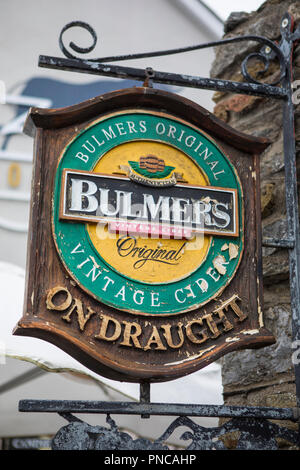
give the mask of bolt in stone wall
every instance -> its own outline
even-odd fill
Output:
[[[228,405],[237,405],[246,404],[252,406],[292,407],[296,405],[294,375],[292,360],[291,326],[288,249],[263,248],[264,304],[264,315],[265,325],[275,336],[277,340],[276,344],[259,350],[247,350],[228,354],[222,360],[222,372],[224,391],[224,402]],[[285,212],[285,187],[282,124],[282,104],[279,100],[217,92],[214,96],[215,105],[214,112],[217,116],[236,129],[255,136],[267,137],[272,143],[261,156],[262,221],[263,237],[283,238],[287,236]],[[225,24],[225,38],[248,34],[261,35],[275,41],[280,40],[280,25],[283,14],[287,11],[293,15],[297,26],[300,22],[300,1],[267,0],[256,12],[250,14],[242,12],[232,13]],[[244,80],[241,71],[241,62],[250,53],[259,50],[260,46],[253,42],[241,42],[216,48],[216,53],[210,77],[240,81]],[[248,72],[265,83],[272,83],[279,74],[278,63],[272,63],[266,73],[261,73],[265,65],[256,61],[249,63]],[[294,61],[294,80],[300,79],[300,45],[295,48]],[[295,108],[297,149],[300,153],[300,104]],[[292,428],[296,426],[292,423],[285,423]],[[281,442],[282,447],[286,447],[288,443]],[[300,177],[300,162],[297,173]]]

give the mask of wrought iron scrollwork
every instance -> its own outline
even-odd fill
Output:
[[[95,31],[88,23],[80,21],[72,21],[64,26],[60,34],[59,39],[59,46],[64,55],[68,58],[74,59],[78,58],[76,56],[69,52],[65,45],[63,41],[63,36],[65,32],[71,28],[75,27],[79,27],[84,29],[89,32],[93,39],[93,43],[88,47],[81,47],[77,45],[72,41],[69,43],[69,47],[74,51],[80,54],[85,54],[89,53],[93,51],[97,43],[97,35]]]
[[[248,64],[253,58],[260,62],[264,64],[264,69],[259,72],[259,76],[265,73],[269,70],[270,62],[276,58],[276,55],[270,46],[265,46],[258,52],[254,52],[248,55],[244,60],[241,65],[243,77],[249,82],[259,84],[260,82],[251,76],[248,71]],[[269,84],[273,86],[277,85],[282,82],[285,76],[286,72],[286,68],[284,58],[282,54],[277,56],[279,60],[280,68],[280,74],[278,79]]]
[[[242,73],[245,79],[249,82],[259,84],[260,82],[250,75],[248,71],[248,62],[255,58],[264,64],[264,70],[260,73],[267,72],[271,60],[277,58],[279,63],[280,71],[279,78],[269,85],[276,85],[284,79],[286,72],[286,67],[284,55],[281,49],[276,43],[263,36],[244,35],[212,42],[194,45],[180,48],[148,52],[96,58],[89,58],[88,61],[99,63],[113,62],[136,59],[142,59],[177,54],[199,50],[212,47],[221,46],[238,42],[252,41],[260,44],[263,46],[259,52],[254,52],[248,55],[242,63]],[[95,49],[97,42],[97,35],[94,29],[87,23],[80,21],[73,21],[64,26],[59,37],[59,45],[61,50],[66,57],[70,59],[79,59],[81,58],[71,53],[64,44],[63,35],[66,31],[74,27],[79,27],[88,31],[93,39],[93,43],[88,47],[81,47],[77,45],[72,41],[68,44],[71,49],[79,54],[86,54],[91,52]]]
[[[52,439],[52,450],[170,450],[166,442],[178,428],[184,427],[189,429],[183,432],[180,438],[183,442],[180,448],[191,451],[206,450],[228,450],[226,443],[226,434],[237,432],[236,445],[235,450],[278,450],[277,438],[281,438],[297,446],[298,433],[264,419],[242,418],[234,418],[219,427],[206,428],[197,424],[186,416],[178,417],[156,441],[142,438],[134,438],[127,433],[119,430],[114,420],[108,415],[106,420],[110,427],[98,426],[92,426],[70,415],[63,415],[70,423],[62,427]]]
[[[176,419],[156,442],[158,443],[165,442],[172,434],[176,428],[183,426],[187,427],[191,430],[185,432],[181,435],[181,439],[185,441],[191,440],[185,450],[228,450],[225,439],[227,434],[235,432],[238,434],[236,441],[236,450],[278,450],[278,445],[277,438],[283,439],[295,445],[298,443],[298,433],[271,422],[263,418],[233,418],[220,427],[216,427],[206,428],[197,424],[188,417],[183,416]]]
[[[152,443],[149,439],[140,438],[135,439],[128,434],[119,430],[114,420],[108,415],[106,420],[110,427],[96,426],[92,426],[76,418],[72,415],[67,416],[63,416],[71,422],[59,430],[52,440],[52,449],[55,450],[138,450],[168,450],[168,447],[157,441]]]

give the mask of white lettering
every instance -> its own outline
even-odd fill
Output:
[[[113,139],[111,138],[116,138],[116,136],[111,126],[109,126],[109,131],[107,131],[104,129],[102,129],[102,131],[107,139],[108,140]]]
[[[152,292],[151,295],[151,306],[155,306],[159,307],[160,305],[159,297],[159,293],[156,293]]]
[[[71,251],[71,254],[84,253],[84,249],[83,249],[79,251],[78,252],[78,248],[80,248],[82,246],[81,243],[78,243],[76,247]]]
[[[211,267],[205,272],[216,282],[220,279],[220,275]]]
[[[185,141],[185,145],[188,147],[192,147],[196,140],[196,138],[195,137],[190,135],[191,136],[186,137]]]
[[[93,135],[92,137],[98,145],[99,146],[103,145],[105,141],[103,139],[102,142],[99,142],[97,138]]]
[[[143,197],[144,198],[143,213],[142,218],[148,219],[148,213],[147,209],[149,210],[152,221],[157,219],[159,215],[159,211],[161,210],[161,216],[162,220],[166,221],[170,221],[170,209],[169,202],[170,198],[168,197],[160,196],[156,204],[155,204],[153,196],[149,194],[144,194]]]
[[[191,297],[194,298],[196,297],[192,290],[191,285],[189,285],[184,288],[188,291],[190,292],[187,294],[187,297]]]
[[[91,143],[87,140],[85,144],[84,144],[81,146],[85,148],[85,149],[91,153],[94,153],[96,149],[95,148]],[[89,145],[89,149],[88,147]]]
[[[140,131],[141,133],[145,133],[147,130],[146,126],[146,122],[144,121],[140,121],[139,123],[140,127]]]
[[[186,298],[182,299],[184,300],[179,299],[178,295],[180,294],[178,294],[179,292],[182,293],[184,295],[183,289],[181,288],[176,290],[174,296],[175,294],[175,299],[176,299],[178,303],[184,303],[186,300]]]
[[[77,268],[80,269],[86,264],[86,263],[91,261],[90,258],[86,258],[81,264],[77,265]]]
[[[199,149],[203,144],[204,143],[200,141],[196,148],[194,150],[196,153]]]
[[[144,300],[144,292],[140,290],[138,290],[134,292],[133,297],[134,302],[138,305],[142,305]],[[139,298],[136,297],[139,296]]]
[[[218,180],[220,179],[216,177],[216,176],[220,174],[225,173],[225,171],[223,170],[220,171],[215,173],[213,173],[215,179]]]
[[[183,131],[182,129],[179,137],[177,140],[179,142],[181,142],[182,138],[185,133],[184,129]]]
[[[137,133],[137,130],[135,128],[135,123],[131,121],[127,121],[128,126],[129,130],[129,133]]]
[[[210,213],[211,209],[211,204],[209,203],[205,203],[201,201],[197,201],[193,203],[193,222],[199,226],[204,227],[204,225],[208,225],[208,226],[212,225]]]
[[[168,137],[171,137],[171,135],[173,139],[175,139],[175,135],[174,135],[176,131],[176,127],[171,125],[169,126]]]
[[[88,279],[91,273],[92,275],[92,282],[93,282],[101,275],[101,271],[96,269],[96,266],[93,266],[91,270],[86,274],[85,275]]]
[[[213,161],[215,162],[208,162],[208,164],[210,167],[212,171],[213,171],[215,167],[216,167],[219,162],[217,161]]]
[[[165,130],[165,125],[163,123],[159,122],[156,126],[156,133],[159,135],[161,135],[165,133],[166,129]]]
[[[79,158],[80,159],[86,163],[88,162],[89,158],[89,157],[81,152],[78,152],[75,156],[75,158]]]
[[[218,224],[215,220],[215,225],[218,227],[222,228],[226,228],[229,224],[231,219],[230,218],[229,214],[223,211],[219,210],[218,206],[224,207],[224,208],[228,210],[228,204],[222,203],[218,203],[214,205],[213,204],[212,211],[213,215],[222,220],[226,222],[223,224]]]
[[[186,213],[188,212],[186,211],[191,212],[191,207],[188,199],[184,199],[172,197],[173,204],[172,208],[173,212],[173,218],[174,222],[179,222],[179,223],[183,222],[188,223],[191,221],[191,216]],[[181,204],[185,204],[182,208]]]
[[[119,292],[114,296],[116,298],[120,296],[121,296],[122,300],[125,301],[125,285],[123,285]]]
[[[102,289],[105,293],[106,292],[108,285],[112,283],[113,284],[114,284],[114,280],[113,280],[107,276],[106,277],[105,275],[104,280],[108,280],[107,281]]]
[[[203,293],[207,292],[209,286],[208,285],[207,281],[204,279],[200,278],[195,281],[198,286],[202,292]]]
[[[120,209],[120,191],[115,191],[117,194],[116,202],[116,206],[114,209],[108,202],[108,200],[110,189],[99,188],[100,194],[100,209],[99,207],[100,214],[107,216],[114,216],[118,214]]]
[[[199,154],[200,158],[204,153],[204,155],[203,159],[205,160],[210,157],[213,153],[214,152],[209,152],[209,151],[208,147],[204,147],[206,148]]]
[[[116,123],[116,126],[120,135],[126,135],[127,133],[124,128],[124,126],[122,122],[120,123]]]
[[[71,194],[71,204],[70,211],[78,211],[93,212],[97,209],[98,205],[98,201],[94,195],[97,191],[97,186],[94,182],[86,180],[80,180],[71,178],[71,183],[72,187]],[[87,201],[88,204],[87,207],[83,207],[83,201]],[[84,191],[84,185],[87,185],[87,189],[88,190]]]

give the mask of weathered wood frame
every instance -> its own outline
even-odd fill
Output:
[[[259,154],[269,145],[267,140],[247,136],[232,129],[207,111],[191,101],[167,92],[145,87],[116,91],[68,108],[56,110],[32,109],[25,124],[25,132],[35,137],[35,154],[30,223],[24,315],[13,334],[35,336],[52,342],[94,371],[117,380],[138,381],[164,381],[188,374],[214,361],[226,353],[238,349],[263,346],[274,343],[274,337],[263,327],[262,312],[263,308],[261,258],[261,232],[259,166]],[[216,346],[214,350],[207,351],[200,358],[179,363],[170,367],[166,366],[170,361],[168,354],[155,352],[156,357],[161,356],[157,363],[135,368],[133,356],[130,349],[117,350],[112,342],[105,348],[95,343],[91,335],[84,340],[77,325],[63,323],[57,313],[47,311],[45,295],[52,287],[59,285],[66,287],[73,297],[81,299],[83,303],[87,301],[93,310],[99,310],[99,303],[85,294],[79,287],[73,285],[59,258],[52,239],[51,222],[52,196],[58,157],[71,139],[96,119],[115,110],[132,109],[140,109],[166,111],[177,118],[184,119],[210,135],[229,158],[237,172],[243,188],[246,217],[244,240],[244,253],[236,274],[226,289],[227,299],[237,293],[241,296],[249,319],[235,327],[234,340],[226,341],[230,333],[215,340]],[[124,313],[101,303],[101,312],[112,315],[120,322],[124,319]],[[187,324],[192,312],[185,312],[180,315],[180,321]],[[164,324],[166,318],[156,318],[156,325]],[[215,307],[215,303],[210,303],[205,312],[211,312]],[[178,318],[170,317],[168,321],[176,325]],[[138,320],[144,326],[149,319],[143,318]],[[195,348],[190,348],[189,355],[195,354]],[[148,361],[144,356],[143,363]]]

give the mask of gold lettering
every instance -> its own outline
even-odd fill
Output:
[[[155,344],[158,346],[154,349],[157,350],[165,350],[167,349],[163,344],[160,337],[159,333],[156,326],[153,326],[152,332],[147,344],[144,348],[145,351],[151,349],[151,345],[154,344]]]
[[[47,309],[51,310],[62,311],[66,310],[71,305],[72,301],[72,297],[70,293],[67,288],[61,286],[57,286],[51,289],[50,289],[47,295],[46,301],[46,305]],[[58,295],[62,293],[67,295],[66,299],[62,302],[59,304],[55,304],[53,301],[55,295],[60,296]]]
[[[174,349],[178,349],[179,348],[183,345],[184,341],[184,337],[182,328],[182,324],[178,324],[178,329],[179,343],[175,345],[173,341],[172,335],[171,332],[171,325],[163,325],[160,327],[164,330],[163,334],[167,342],[168,346]]]
[[[218,308],[212,312],[213,314],[218,315],[219,319],[220,320],[215,321],[216,324],[222,323],[224,327],[223,332],[226,332],[231,330],[234,328],[232,324],[227,318],[222,309],[223,308]]]
[[[121,345],[125,346],[132,347],[131,341],[132,339],[133,344],[135,347],[140,349],[142,348],[137,337],[141,335],[142,331],[141,327],[138,323],[134,322],[131,323],[126,321],[121,322],[125,325],[123,340],[120,344]],[[132,329],[136,329],[133,333]]]
[[[212,314],[207,314],[202,317],[202,320],[206,320],[206,322],[208,326],[209,330],[214,334],[210,337],[214,339],[221,335],[221,332],[218,330],[217,325],[212,316]]]
[[[238,296],[236,295],[234,295],[229,305],[230,305],[235,314],[238,316],[240,322],[246,319],[247,317],[247,315],[243,313],[239,307],[236,303],[236,300],[240,300]]]
[[[82,302],[78,299],[74,298],[74,303],[71,307],[72,300],[72,296],[67,288],[61,286],[57,286],[49,290],[46,300],[46,306],[48,310],[65,311],[71,306],[70,310],[61,318],[70,323],[72,314],[75,310],[77,313],[77,318],[79,325],[81,331],[84,331],[85,326],[90,317],[96,313],[89,306],[87,309],[88,313],[85,315]],[[57,296],[58,298],[62,295],[67,297],[59,303],[54,303],[54,297]]]
[[[206,332],[207,332],[207,328],[204,328],[197,333],[197,336],[193,333],[192,326],[197,324],[202,326],[203,325],[203,321],[204,320],[201,319],[197,320],[193,320],[189,322],[186,326],[186,333],[187,337],[191,342],[196,344],[200,344],[204,342],[209,339],[209,337]],[[203,337],[198,338],[198,335],[200,335]]]
[[[216,312],[220,312],[225,310],[228,311],[228,310],[229,305],[238,318],[238,321],[242,321],[246,319],[247,315],[243,313],[239,306],[235,302],[240,299],[237,294],[234,294],[233,296],[226,301],[221,304],[218,308],[213,311]]]
[[[101,324],[99,332],[95,337],[95,338],[104,340],[109,341],[116,341],[119,337],[121,333],[121,326],[119,322],[113,318],[105,315],[99,315],[101,320]],[[107,336],[109,325],[109,324],[113,324],[114,329],[113,333],[109,336]]]
[[[184,344],[187,338],[191,343],[199,345],[210,339],[214,340],[224,333],[234,329],[234,321],[230,321],[226,312],[230,311],[231,315],[235,315],[235,321],[241,322],[247,318],[247,316],[236,302],[240,299],[236,293],[231,297],[222,303],[210,313],[205,313],[202,317],[188,321],[186,324],[179,323],[175,324],[168,323],[160,326],[160,327],[150,324],[150,336],[144,328],[143,325],[137,322],[124,320],[120,322],[116,319],[107,315],[99,314],[100,324],[98,332],[94,338],[111,342],[118,341],[120,346],[132,347],[138,349],[158,351],[165,351],[170,348],[179,350]],[[96,312],[89,306],[84,306],[81,300],[74,298],[66,287],[61,286],[57,286],[47,291],[46,302],[47,309],[59,312],[64,312],[61,319],[70,323],[72,319],[72,315],[75,314],[81,333],[85,330],[87,323]]]
[[[88,313],[84,314],[83,306],[81,301],[78,299],[74,298],[74,303],[73,305],[67,314],[62,317],[62,319],[68,322],[71,322],[71,316],[74,311],[76,311],[77,315],[77,320],[81,331],[84,331],[85,326],[87,322],[95,312],[89,306],[87,309]]]

